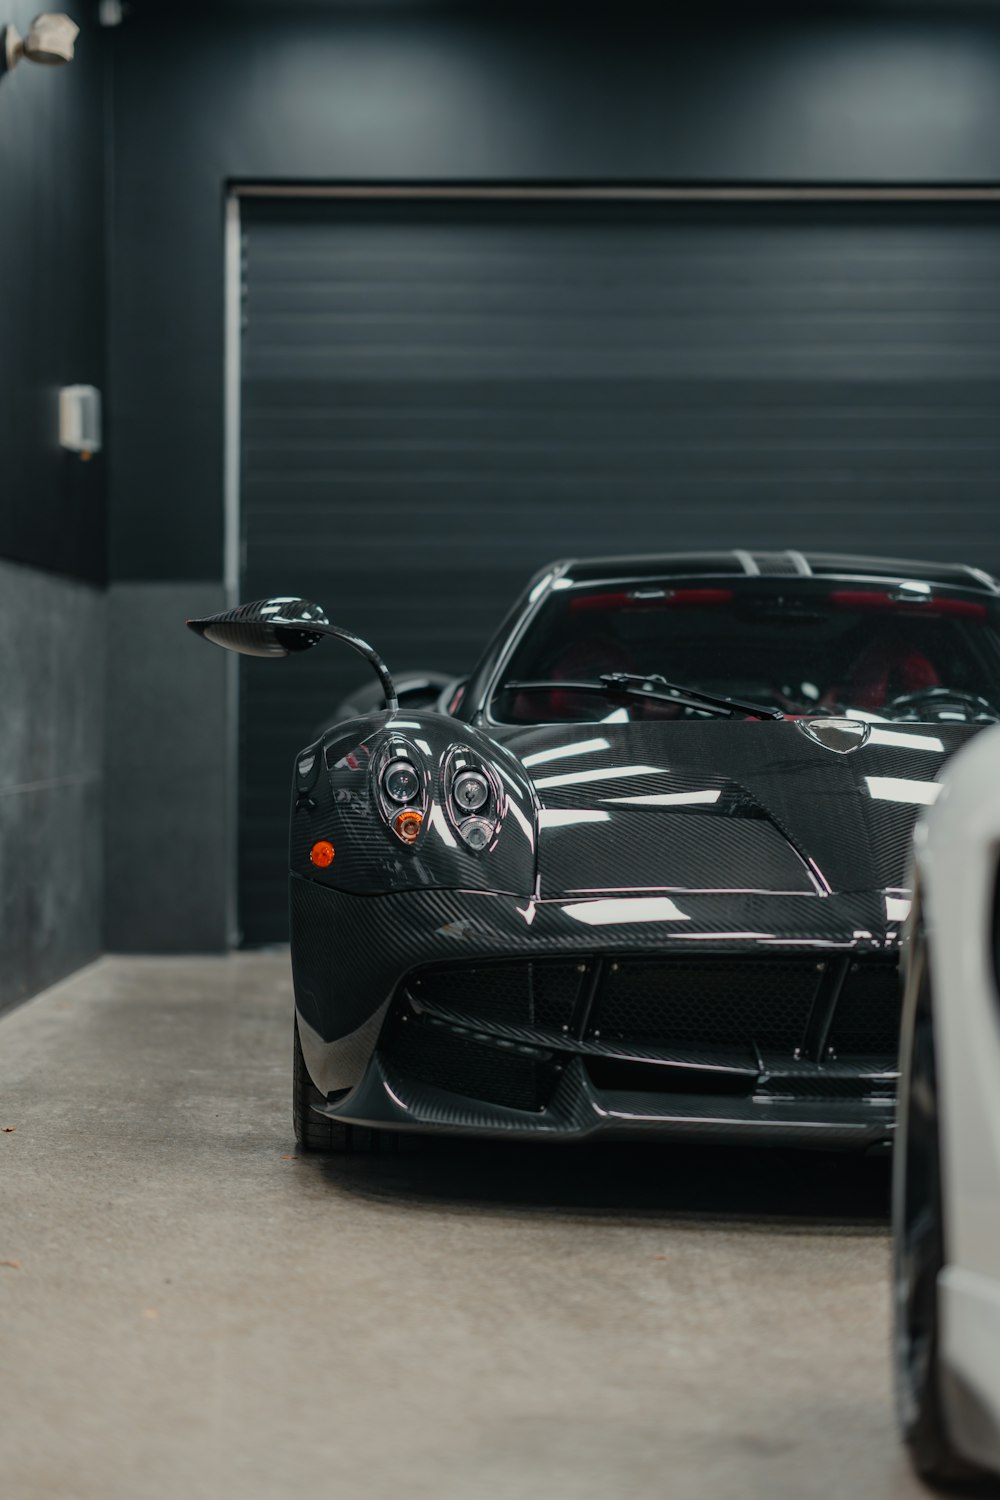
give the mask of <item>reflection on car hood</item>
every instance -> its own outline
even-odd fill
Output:
[[[493,728],[493,734],[522,762],[538,796],[540,892],[542,897],[612,890],[751,890],[809,895],[900,888],[905,881],[913,823],[920,811],[936,797],[935,779],[946,759],[977,730],[972,725],[872,724],[859,731],[856,721],[726,721],[571,724]]]

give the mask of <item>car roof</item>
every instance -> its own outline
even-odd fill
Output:
[[[896,582],[909,581],[973,591],[993,596],[1000,594],[1000,582],[983,570],[964,564],[815,552],[732,549],[728,551],[685,552],[562,559],[546,570],[581,583],[617,578],[721,576],[878,579]]]

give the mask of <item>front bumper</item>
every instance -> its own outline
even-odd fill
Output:
[[[897,947],[879,893],[837,897],[696,895],[673,898],[533,902],[504,895],[425,890],[374,897],[347,895],[292,876],[292,956],[300,1034],[309,1073],[327,1100],[324,1113],[339,1120],[384,1127],[558,1139],[667,1136],[866,1148],[888,1141],[894,1118],[895,1055],[883,1022],[876,1052],[854,1001],[846,1056],[831,1044],[837,1040],[833,993],[861,983],[864,1002],[874,977],[884,999]],[[484,1007],[475,977],[507,970],[541,972],[546,968],[579,975],[564,1014]],[[441,971],[470,975],[466,1003],[454,983],[441,1001]],[[720,1008],[720,977],[732,972],[745,978]],[[686,1023],[677,1024],[677,975],[687,984]],[[777,1013],[765,992],[771,973],[780,981]],[[647,998],[637,1021],[628,1006],[643,987]],[[755,992],[755,1019],[746,1018],[742,995]],[[703,1005],[697,976],[707,974]]]

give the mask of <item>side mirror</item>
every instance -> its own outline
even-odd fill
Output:
[[[330,626],[326,614],[319,605],[294,597],[275,597],[240,605],[212,616],[187,621],[189,628],[202,637],[228,650],[255,657],[285,656],[293,652],[303,651],[316,644],[323,636],[316,626]]]
[[[343,640],[366,659],[378,676],[389,710],[399,707],[394,684],[385,664],[369,644],[346,630],[330,624],[322,607],[309,601],[291,596],[277,596],[240,605],[212,616],[187,621],[187,626],[200,636],[223,648],[253,657],[279,657],[307,650],[327,635]]]

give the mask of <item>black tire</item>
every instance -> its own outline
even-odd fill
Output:
[[[901,1042],[899,1095],[893,1190],[893,1286],[894,1320],[893,1357],[898,1422],[915,1470],[928,1484],[940,1488],[970,1488],[983,1478],[983,1471],[963,1459],[952,1446],[941,1396],[937,1278],[945,1262],[937,1083],[932,1006],[925,937],[917,930],[905,1001]]]
[[[301,1152],[332,1154],[376,1154],[397,1149],[402,1137],[396,1132],[342,1123],[317,1114],[313,1106],[324,1106],[324,1097],[312,1082],[304,1059],[296,1020],[294,1024],[293,1059],[293,1122],[295,1138]]]

